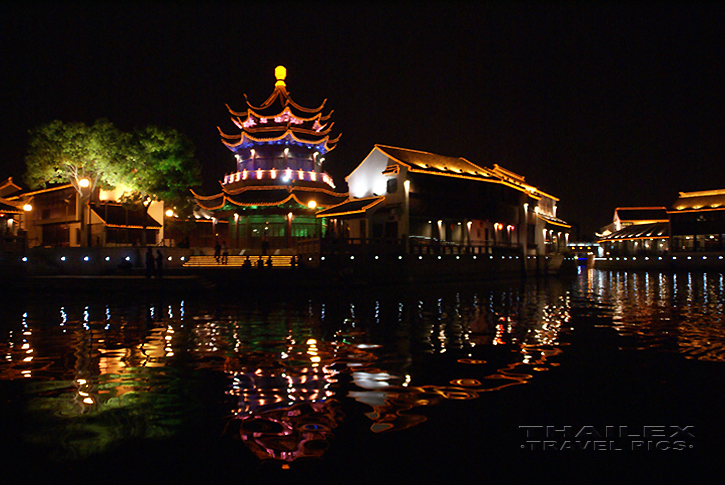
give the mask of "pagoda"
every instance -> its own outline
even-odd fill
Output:
[[[236,161],[236,171],[226,174],[220,183],[222,190],[217,195],[205,196],[194,193],[198,209],[196,215],[228,222],[228,245],[233,248],[292,248],[297,240],[321,236],[324,230],[316,216],[317,211],[340,203],[347,199],[348,192],[338,192],[332,179],[322,168],[325,155],[335,147],[341,135],[331,136],[332,124],[329,120],[332,112],[324,114],[323,110],[326,100],[317,108],[308,108],[301,106],[292,100],[285,85],[286,69],[279,65],[275,70],[276,83],[272,94],[259,106],[252,105],[245,95],[246,111],[234,111],[227,105],[236,133],[228,134],[219,128],[222,143],[233,153]]]

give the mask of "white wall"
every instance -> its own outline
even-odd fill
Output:
[[[386,191],[386,183],[387,177],[382,173],[388,165],[388,157],[375,148],[350,175],[346,178],[351,198],[360,198],[371,197],[377,195],[385,195]]]

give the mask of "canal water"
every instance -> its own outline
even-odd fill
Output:
[[[0,462],[4,475],[22,483],[116,483],[268,483],[309,481],[319,483],[525,483],[589,483],[602,478],[617,480],[692,479],[721,476],[725,362],[724,281],[722,273],[658,273],[581,270],[576,276],[463,285],[319,289],[249,292],[231,286],[200,292],[93,294],[21,292],[3,295],[0,310]]]

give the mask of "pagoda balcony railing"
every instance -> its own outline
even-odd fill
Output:
[[[260,169],[254,170],[244,170],[225,175],[223,183],[225,185],[250,180],[280,181],[286,183],[294,181],[318,181],[323,182],[332,188],[335,188],[333,180],[327,173],[321,173],[313,171],[295,170],[289,168],[285,169],[276,169],[264,170]]]

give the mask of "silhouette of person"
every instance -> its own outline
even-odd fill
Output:
[[[153,253],[151,247],[147,247],[147,249],[145,257],[146,277],[149,278],[154,274],[155,268],[155,262]]]
[[[160,250],[157,250],[156,263],[156,275],[159,279],[163,277],[163,256]]]
[[[214,256],[217,263],[221,262],[220,261],[221,251],[221,246],[218,240],[215,242],[214,251]]]
[[[226,242],[223,242],[221,247],[222,253],[221,261],[223,265],[228,263],[229,251]]]
[[[272,267],[273,263],[272,265],[272,260],[271,256],[269,256],[266,262],[266,266],[268,267]]]

